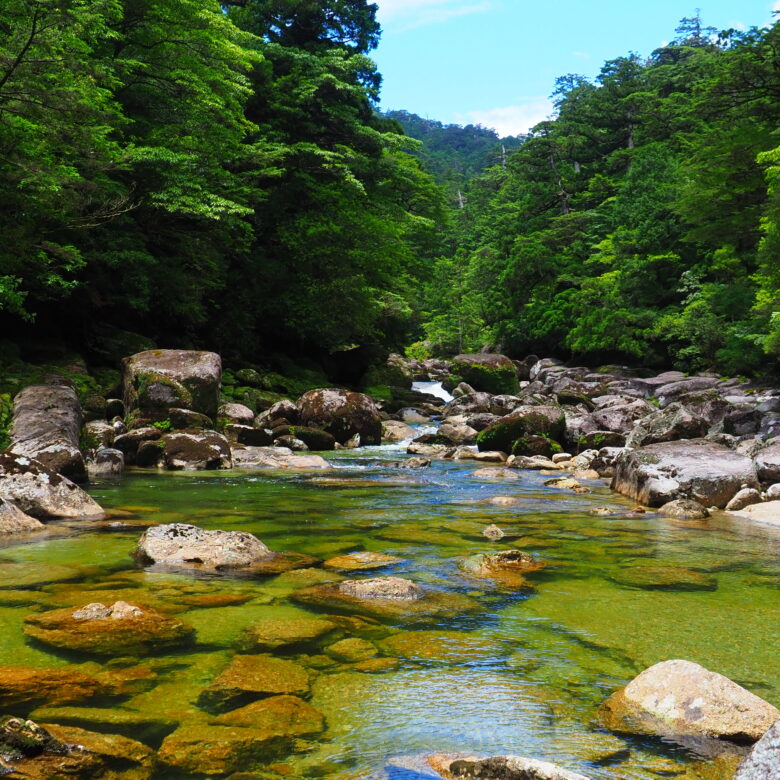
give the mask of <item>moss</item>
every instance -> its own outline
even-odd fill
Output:
[[[519,390],[519,381],[514,367],[490,367],[474,363],[459,362],[454,365],[456,370],[462,379],[477,390],[495,394],[504,394],[515,395]]]
[[[532,411],[527,411],[520,414],[505,417],[489,426],[479,433],[477,437],[477,444],[480,451],[497,450],[511,453],[514,444],[526,436],[541,436],[556,440],[562,437],[565,427],[565,419],[562,414],[556,419],[551,419],[548,415]]]

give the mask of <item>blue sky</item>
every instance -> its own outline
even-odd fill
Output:
[[[591,77],[597,74],[604,61],[635,52],[643,56],[672,39],[680,18],[693,16],[699,6],[703,23],[720,29],[762,26],[771,22],[773,10],[780,10],[780,0],[711,0],[631,2],[624,0],[376,0],[384,33],[379,47],[373,54],[383,75],[382,108],[403,109],[443,122],[478,123],[497,129],[504,136],[523,132],[550,114],[549,96],[557,76],[575,72]]]

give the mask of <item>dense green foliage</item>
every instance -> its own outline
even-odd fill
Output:
[[[417,154],[429,172],[433,174],[437,181],[451,188],[461,187],[469,180],[491,166],[502,163],[509,152],[519,147],[525,139],[521,136],[500,138],[494,130],[478,125],[468,125],[444,124],[438,121],[427,119],[406,111],[386,111],[385,116],[398,122],[406,135],[422,142]]]
[[[0,306],[7,328],[64,332],[105,346],[107,326],[143,333],[162,346],[191,344],[254,357],[277,349],[329,350],[352,344],[403,341],[412,313],[406,294],[437,252],[442,194],[408,151],[410,143],[393,124],[375,114],[379,77],[367,54],[377,41],[376,6],[361,0],[277,0],[219,4],[214,0],[9,0],[0,6],[0,280]]]
[[[537,125],[524,145],[509,157],[506,167],[494,166],[467,186],[467,206],[457,216],[455,250],[440,260],[426,298],[426,340],[412,351],[448,353],[494,344],[512,354],[541,352],[590,361],[619,360],[650,364],[671,363],[689,371],[714,367],[729,373],[771,370],[780,355],[780,25],[766,29],[723,33],[715,40],[697,18],[683,20],[676,40],[644,61],[633,55],[605,63],[595,84],[577,75],[560,78],[555,95],[557,118]]]

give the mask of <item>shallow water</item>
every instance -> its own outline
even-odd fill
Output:
[[[519,471],[519,481],[482,481],[477,463],[440,461],[419,472],[387,466],[403,455],[400,446],[328,454],[337,470],[307,474],[284,474],[264,471],[187,474],[133,473],[116,484],[93,485],[92,494],[115,515],[98,529],[0,550],[0,665],[64,666],[88,660],[28,642],[21,633],[22,620],[32,611],[121,598],[171,610],[198,630],[196,650],[155,660],[160,684],[123,702],[122,709],[198,723],[204,716],[194,703],[199,693],[226,664],[248,626],[266,617],[306,616],[314,611],[288,600],[293,590],[335,577],[321,569],[258,579],[210,578],[142,571],[130,557],[144,526],[176,521],[255,533],[274,551],[304,553],[322,559],[364,549],[399,556],[405,562],[364,576],[398,575],[477,603],[473,611],[423,622],[386,621],[369,636],[386,656],[400,658],[396,668],[372,674],[327,659],[320,648],[285,654],[313,670],[311,703],[326,715],[327,731],[274,769],[288,777],[415,779],[427,774],[420,757],[436,752],[526,755],[551,760],[593,778],[682,777],[702,760],[654,738],[619,738],[592,724],[597,705],[645,667],[670,658],[687,658],[728,676],[774,704],[780,706],[780,532],[719,516],[705,524],[685,524],[652,514],[630,516],[631,504],[595,480],[592,494],[580,495],[544,487],[545,475]],[[548,569],[528,575],[534,589],[512,590],[461,573],[457,560],[472,554],[519,546],[549,563]],[[206,594],[245,595],[249,600],[236,606],[203,608],[185,601]],[[512,537],[492,544],[480,532],[494,522]],[[515,506],[494,506],[483,501],[496,495],[520,498]],[[21,571],[36,572],[23,588],[14,587]],[[616,514],[594,517],[591,509],[609,505]],[[687,588],[701,579],[707,590]],[[656,567],[664,567],[660,590]]]

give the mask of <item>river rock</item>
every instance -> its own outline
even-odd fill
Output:
[[[114,429],[113,425],[104,420],[95,420],[87,422],[84,426],[84,433],[88,449],[98,449],[104,447],[111,447],[117,434]]]
[[[1,666],[0,671],[0,709],[6,712],[11,711],[26,714],[35,707],[43,705],[51,706],[56,705],[82,703],[110,695],[111,691],[110,686],[90,676],[68,668],[46,669],[23,666]]]
[[[629,447],[635,448],[645,445],[682,439],[696,439],[706,435],[710,426],[709,422],[703,417],[696,414],[686,407],[678,403],[673,403],[665,408],[654,411],[641,419],[628,436],[625,443]]]
[[[120,476],[123,474],[125,465],[124,455],[120,450],[112,448],[102,447],[95,452],[94,456],[87,461],[87,467],[88,473],[91,479],[106,479]]]
[[[586,776],[564,769],[552,763],[516,756],[505,756],[486,758],[455,758],[443,755],[434,755],[427,760],[430,765],[444,780],[589,780]]]
[[[325,459],[318,455],[295,455],[290,449],[282,447],[241,447],[232,449],[233,464],[235,468],[264,468],[286,470],[325,470],[333,468]]]
[[[338,585],[339,591],[344,594],[359,599],[372,599],[413,601],[422,599],[424,595],[424,590],[411,581],[397,577],[385,577],[376,579],[356,580],[347,580]]]
[[[636,565],[611,568],[608,578],[621,585],[633,588],[652,590],[685,591],[713,591],[717,589],[718,583],[715,577],[703,574],[694,570],[679,566],[647,565]]]
[[[126,465],[135,465],[139,448],[146,442],[154,442],[160,440],[162,436],[162,431],[152,426],[137,428],[117,436],[114,441],[114,447],[123,453]]]
[[[44,529],[44,525],[38,520],[23,512],[16,506],[6,499],[0,498],[0,537],[4,536],[26,534]]]
[[[263,447],[268,447],[273,445],[273,437],[270,431],[267,429],[244,425],[234,424],[227,424],[224,429],[227,436],[231,442],[240,445]]]
[[[382,421],[377,408],[372,399],[367,395],[334,388],[310,390],[299,398],[296,405],[298,410],[300,425],[323,429],[332,435],[341,444],[345,444],[358,433],[362,445],[377,445],[381,443],[382,429]]]
[[[310,737],[321,733],[325,727],[325,719],[321,712],[297,696],[282,695],[263,699],[214,718],[212,722],[219,725],[248,728],[269,739],[290,739],[294,737]]]
[[[245,630],[242,642],[242,648],[247,652],[268,652],[284,647],[308,644],[323,637],[333,631],[337,627],[334,623],[324,619],[300,617],[282,617],[278,618],[267,618],[256,623]]]
[[[437,432],[437,443],[442,443],[454,445],[470,445],[475,443],[478,431],[465,424],[455,425],[448,423],[444,423],[439,428]]]
[[[60,756],[66,756],[70,751],[69,746],[59,741],[48,731],[33,721],[8,715],[0,717],[0,770],[3,774],[7,774],[5,761],[16,762],[28,757],[33,757],[45,754]],[[19,775],[12,769],[12,774]]]
[[[239,425],[252,426],[254,421],[255,415],[252,409],[242,404],[236,403],[225,403],[220,406],[217,413],[217,418],[225,423],[230,423]]]
[[[215,420],[218,409],[221,374],[221,359],[216,353],[184,350],[152,350],[133,355],[122,360],[122,372],[124,403],[129,417],[137,416],[154,420],[167,420],[170,408],[181,408],[195,411]]]
[[[9,448],[13,453],[37,460],[50,470],[68,477],[76,482],[84,482],[88,478],[79,440],[83,418],[80,403],[73,388],[59,385],[45,384],[28,386],[15,396]]]
[[[710,513],[706,507],[696,501],[685,499],[678,499],[665,504],[658,510],[661,515],[677,519],[690,520],[695,520],[704,519],[710,517]]]
[[[703,439],[696,439],[654,444],[635,450],[625,449],[615,461],[615,473],[611,488],[647,506],[659,506],[678,498],[691,498],[707,506],[724,507],[743,485],[756,487],[758,483],[753,465],[749,458],[739,454],[722,445]]]
[[[163,615],[146,606],[118,601],[111,606],[98,603],[75,609],[69,608],[30,615],[25,620],[24,633],[40,642],[62,649],[75,650],[100,655],[119,657],[125,655],[141,655],[187,646],[194,642],[194,629],[175,618]]]
[[[780,763],[780,720],[777,720],[772,726],[755,745],[748,756],[738,769],[733,780],[777,780]]]
[[[493,396],[485,392],[477,392],[457,398],[447,404],[443,415],[445,419],[464,416],[468,418],[477,414],[491,413],[490,410]]]
[[[341,571],[353,571],[372,570],[402,563],[403,559],[395,556],[369,551],[361,551],[335,557],[325,561],[324,567]]]
[[[743,509],[732,513],[752,521],[766,523],[772,525],[780,526],[780,500],[770,500],[770,501],[749,505]]]
[[[245,568],[274,557],[270,549],[252,534],[245,532],[214,530],[206,530],[193,525],[176,523],[152,527],[143,533],[133,557],[142,565],[158,564],[171,567],[193,567],[217,570]]]
[[[498,584],[514,588],[521,588],[530,587],[530,582],[523,576],[527,573],[544,569],[547,564],[520,550],[507,550],[496,553],[485,553],[472,556],[461,562],[460,566],[464,571],[473,576],[493,580]]]
[[[162,450],[163,458],[166,468],[170,470],[203,470],[226,469],[231,467],[232,461],[229,443],[224,436],[214,431],[202,431],[200,432],[179,432],[167,434],[162,437]]]
[[[198,705],[210,712],[217,712],[234,709],[263,697],[282,694],[299,696],[308,694],[310,685],[309,674],[303,666],[288,660],[267,655],[236,655],[230,663],[198,697]]]
[[[780,482],[780,441],[773,441],[759,451],[754,460],[759,480],[763,482],[771,483]]]
[[[83,490],[64,476],[49,470],[41,463],[25,456],[5,452],[0,454],[0,498],[10,501],[25,513],[37,518],[44,518],[104,519],[105,513],[101,507]]]
[[[452,371],[475,389],[496,395],[501,394],[516,394],[519,389],[517,370],[512,360],[501,354],[478,353],[457,355],[452,362]]]
[[[760,492],[753,488],[744,488],[738,491],[725,507],[726,511],[739,511],[751,505],[757,504],[762,502],[762,496]]]
[[[565,416],[561,408],[553,406],[524,406],[497,421],[480,432],[477,437],[477,444],[480,451],[491,450],[498,450],[509,453],[517,441],[527,436],[540,435],[556,441],[562,440],[565,429]]]
[[[389,420],[382,423],[382,443],[397,443],[415,438],[416,430],[409,425],[401,421],[395,420]]]
[[[776,708],[725,677],[686,660],[671,660],[656,664],[640,674],[623,689],[614,694],[601,705],[598,717],[606,727],[613,731],[634,733],[649,733],[672,739],[694,737],[726,740],[743,744],[759,740],[780,715]]]

